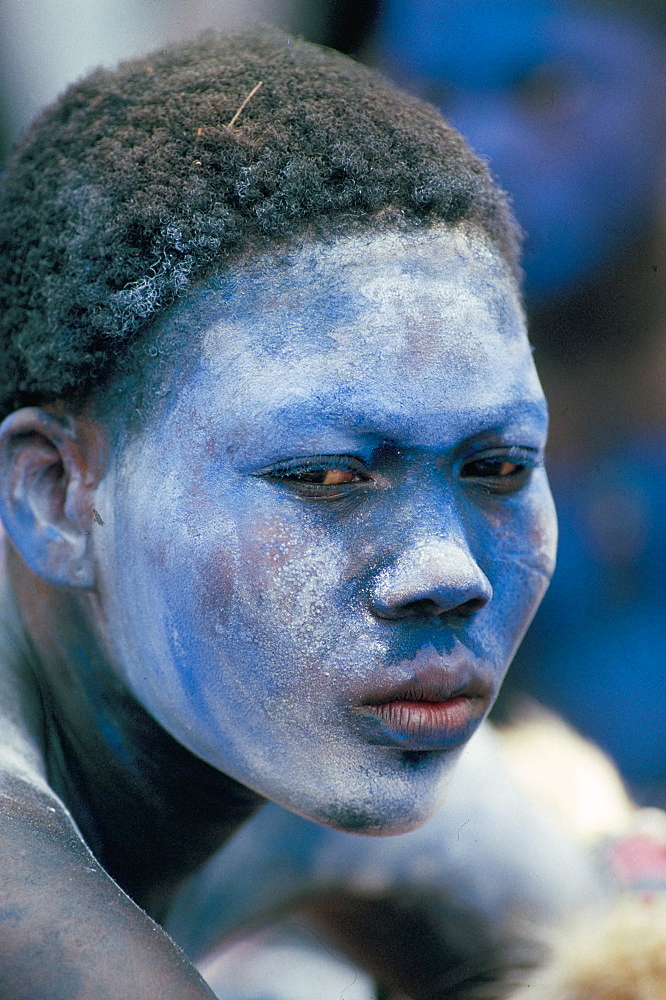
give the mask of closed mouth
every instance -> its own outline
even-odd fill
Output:
[[[443,658],[437,657],[437,661],[418,671],[404,683],[373,692],[354,706],[354,714],[366,738],[373,744],[399,747],[412,750],[448,749],[462,744],[472,735],[490,703],[492,691],[489,684],[466,664],[444,665]]]

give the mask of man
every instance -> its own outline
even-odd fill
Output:
[[[2,198],[2,516],[7,534],[2,634],[2,997],[206,997],[209,989],[160,927],[180,886],[266,798],[323,825],[350,832],[397,833],[420,826],[438,807],[460,753],[488,710],[552,573],[556,527],[543,465],[547,413],[524,330],[513,219],[487,171],[434,111],[344,58],[263,29],[226,39],[213,37],[82,80],[37,122],[10,163]]]

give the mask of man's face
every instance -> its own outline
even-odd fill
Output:
[[[342,829],[394,833],[424,821],[439,804],[444,777],[491,703],[553,570],[555,518],[542,461],[547,416],[515,293],[498,256],[478,238],[444,229],[421,233],[366,236],[307,246],[280,263],[265,261],[202,287],[168,316],[164,324],[202,336],[196,364],[177,370],[161,411],[120,448],[95,500],[106,527],[96,535],[101,614],[112,661],[139,701],[176,739],[212,765],[291,810]]]

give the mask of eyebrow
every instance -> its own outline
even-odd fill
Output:
[[[400,424],[404,425],[410,418],[397,407],[369,413],[359,410],[358,405],[351,406],[344,403],[338,396],[328,395],[319,397],[292,401],[266,412],[266,417],[272,422],[286,423],[294,421],[309,422],[320,422],[323,417],[330,422],[357,429],[364,433],[381,433],[384,437],[384,429],[391,425],[397,430]],[[419,417],[412,419],[439,418],[449,414],[452,420],[463,422],[468,413],[473,423],[486,425],[490,428],[504,425],[515,420],[517,416],[542,422],[547,412],[544,398],[527,398],[516,399],[503,404],[474,409],[469,407],[460,410],[438,411],[423,411]]]
[[[398,409],[390,412],[364,413],[334,397],[325,396],[314,401],[310,398],[286,403],[278,408],[255,413],[245,425],[254,446],[267,445],[267,461],[284,455],[285,449],[293,442],[294,457],[298,452],[299,440],[303,440],[304,451],[308,446],[305,442],[310,432],[315,437],[319,432],[337,434],[354,449],[366,442],[369,455],[380,442],[388,440],[407,447],[418,429],[421,440],[419,447],[433,448],[455,446],[477,437],[499,433],[525,424],[540,434],[547,431],[548,418],[545,399],[520,398],[504,404],[476,410],[467,409],[448,413],[425,411],[417,417],[409,417]],[[447,416],[453,428],[450,441],[443,440],[442,429]],[[273,442],[280,430],[286,431],[287,443]],[[424,424],[432,428],[430,440],[423,440]],[[241,446],[236,455],[247,451]]]

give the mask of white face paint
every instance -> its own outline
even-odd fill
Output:
[[[478,237],[442,228],[432,231],[365,236],[306,246],[281,262],[267,260],[205,285],[170,313],[165,324],[187,325],[203,344],[197,366],[176,370],[165,407],[121,448],[95,502],[107,527],[95,535],[102,587],[101,608],[110,658],[139,701],[175,738],[209,763],[279,803],[316,821],[351,830],[394,833],[422,822],[440,802],[443,780],[496,694],[506,667],[544,592],[553,565],[555,538],[553,509],[542,464],[546,425],[545,405],[527,342],[518,297],[497,254]]]

